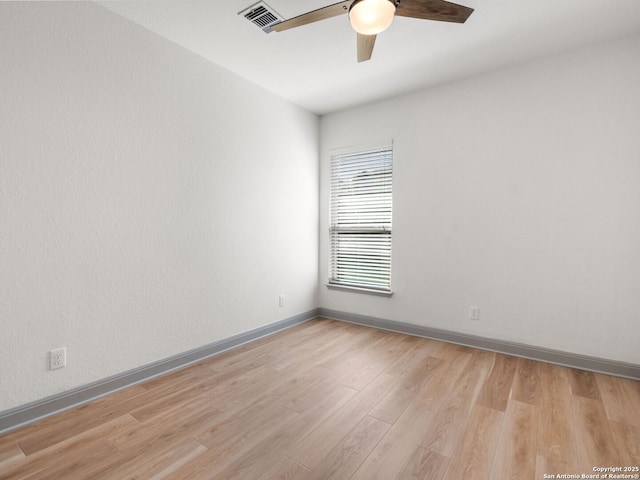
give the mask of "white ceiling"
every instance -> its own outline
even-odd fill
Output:
[[[101,1],[97,3],[220,65],[314,113],[322,114],[497,69],[507,65],[620,37],[640,33],[640,0],[464,0],[456,2],[476,9],[464,25],[397,17],[389,29],[378,36],[371,62],[356,63],[356,35],[344,15],[287,31],[267,34],[238,14],[258,0],[166,0],[162,1]],[[286,19],[338,2],[338,0],[266,0],[267,4]]]

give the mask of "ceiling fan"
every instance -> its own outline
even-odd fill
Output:
[[[442,0],[344,0],[344,1],[318,9],[284,21],[271,25],[272,30],[279,32],[343,14],[348,12],[351,25],[357,33],[357,62],[368,61],[371,57],[377,34],[389,27],[395,15],[414,18],[459,23],[464,23],[474,10],[471,8]]]

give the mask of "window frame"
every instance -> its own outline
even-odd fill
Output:
[[[393,173],[393,141],[380,146],[355,148],[331,151],[330,157],[329,208],[329,270],[327,288],[338,289],[384,296],[391,296],[392,249]]]

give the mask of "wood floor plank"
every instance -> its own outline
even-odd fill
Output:
[[[344,330],[344,324],[331,320],[314,319],[287,329],[242,345],[217,355],[208,359],[211,363],[215,363],[218,368],[225,370],[233,369],[239,363],[249,361],[253,358],[257,358],[265,354],[271,355],[274,352],[278,352],[290,345],[295,345],[299,343],[303,343],[310,338],[314,337],[316,332],[320,334],[324,338],[329,338]]]
[[[320,363],[321,365],[338,373],[344,371],[348,375],[357,370],[360,366],[365,364],[366,360],[371,358],[373,349],[381,342],[383,341],[388,332],[378,330],[369,328],[366,328],[357,334],[352,333],[344,344],[347,348],[341,351],[341,355],[330,357]]]
[[[511,400],[508,405],[502,424],[501,432],[490,476],[491,480],[526,480],[535,478],[537,454],[538,407],[527,403]]]
[[[270,376],[269,383],[272,385],[262,390],[270,395],[286,398],[288,401],[301,394],[309,388],[332,377],[332,371],[325,367],[320,365],[309,365],[305,363],[301,363],[297,368],[292,367],[282,372],[274,371]]]
[[[610,422],[611,428],[616,444],[617,451],[620,453],[621,463],[623,465],[640,466],[640,428],[634,425],[630,425],[624,422]]]
[[[467,360],[472,354],[475,350],[464,346],[442,342],[438,342],[438,345],[430,355],[434,357],[439,358],[446,360],[456,360],[466,356]]]
[[[463,371],[457,378],[453,377],[451,392],[447,395],[443,395],[444,400],[426,429],[426,433],[421,443],[424,448],[438,453],[446,457],[451,457],[460,437],[463,433],[471,411],[492,367],[495,355],[489,352],[476,351],[470,358]]]
[[[165,436],[171,437],[177,441],[188,437],[192,438],[218,422],[223,413],[210,407],[210,400],[206,397],[182,406],[171,411],[143,422],[136,421],[136,423],[105,435],[106,439],[121,451],[125,452],[151,442],[158,438]]]
[[[273,367],[277,371],[284,371],[290,369],[303,363],[309,366],[319,366],[324,362],[330,359],[338,358],[349,350],[351,341],[356,337],[351,333],[341,329],[329,336],[319,335],[315,338],[310,339],[307,343],[294,350],[285,350],[282,355],[278,355]]]
[[[480,393],[478,400],[478,404],[503,412],[505,411],[509,400],[514,378],[517,361],[516,357],[500,354],[496,354],[494,365]]]
[[[11,465],[16,463],[24,459],[25,455],[17,444],[13,443],[8,443],[5,445],[0,445],[0,471],[8,469]]]
[[[18,473],[16,472],[5,477],[5,473],[0,475],[0,479],[23,480],[70,480],[92,478],[87,472],[98,461],[118,453],[113,446],[104,441],[97,441],[86,445],[77,447],[72,454],[65,455],[60,457],[49,458],[47,464],[43,468],[26,475],[22,475],[22,471]],[[31,470],[27,466],[27,471]]]
[[[467,367],[474,355],[466,351],[462,351],[455,348],[450,354],[442,355],[442,348],[434,357],[443,360],[437,367],[437,371],[434,371],[428,381],[423,385],[421,390],[416,396],[414,400],[421,403],[431,410],[436,411],[441,408],[451,393],[456,387],[456,381]],[[495,354],[491,352],[482,352],[478,354],[485,356],[492,365]]]
[[[591,472],[593,467],[603,467],[619,465],[621,461],[603,405],[601,401],[577,395],[571,395],[572,406],[575,429],[575,435],[579,462],[578,469],[584,472]]]
[[[112,475],[116,471],[121,478],[127,471],[130,476],[141,469],[147,468],[151,465],[163,462],[163,458],[170,456],[173,450],[185,448],[190,451],[196,449],[195,453],[189,453],[189,457],[196,458],[209,452],[202,451],[189,435],[179,428],[176,433],[172,428],[153,436],[147,436],[144,441],[139,441],[131,444],[125,449],[117,450],[117,454],[108,455],[96,460],[85,473],[85,478],[99,479]],[[171,469],[179,468],[181,462],[177,461],[171,464]],[[145,432],[144,424],[141,424],[140,429]],[[193,448],[188,447],[190,444]]]
[[[135,478],[144,479],[156,479],[171,478],[174,471],[209,451],[204,446],[195,440],[188,438],[174,443],[170,448],[162,451],[158,451],[156,455],[148,455],[135,457],[112,468],[100,475],[101,480],[120,480],[132,478],[130,472],[135,472]]]
[[[606,375],[598,374],[596,377],[598,388],[609,420],[617,422],[623,422],[640,427],[640,389],[638,385],[640,382]]]
[[[277,342],[265,345],[265,351],[277,358],[272,367],[279,371],[305,362],[306,365],[313,366],[330,359],[338,357],[349,348],[349,343],[358,337],[351,332],[351,327],[334,321],[327,320],[317,324],[315,328],[304,330],[291,341],[288,336],[280,338]]]
[[[222,420],[214,423],[211,427],[196,436],[196,439],[210,449],[218,454],[220,458],[234,455],[238,448],[243,448],[245,438],[252,437],[255,441],[256,435],[264,435],[269,429],[277,426],[281,423],[286,423],[300,414],[284,408],[274,397],[264,397],[249,407],[233,415],[227,416]]]
[[[178,406],[187,404],[201,398],[214,390],[220,383],[218,376],[213,372],[209,371],[209,377],[195,378],[187,385],[175,389],[171,391],[164,391],[159,395],[149,395],[148,399],[142,404],[134,406],[129,410],[132,416],[141,422],[159,415],[163,415],[173,410]]]
[[[290,421],[271,430],[271,433],[244,453],[240,455],[230,464],[215,476],[221,480],[245,480],[249,478],[255,478],[270,468],[278,462],[283,452],[288,451],[304,437],[308,429],[313,429],[323,422],[358,392],[346,387],[341,386],[327,392],[322,396],[318,398],[316,408],[299,415]]]
[[[544,473],[554,472],[567,473],[577,470],[577,455],[574,424],[571,399],[571,392],[567,368],[549,364],[541,364],[540,368],[541,374],[541,385],[537,447],[540,456],[544,458]]]
[[[511,398],[514,400],[531,404],[531,405],[538,406],[540,402],[541,382],[540,362],[534,361],[529,359],[519,358],[517,364],[514,380]]]
[[[421,403],[414,401],[405,411],[398,420],[389,430],[377,446],[366,459],[351,478],[351,480],[386,480],[395,478],[402,470],[413,452],[419,445],[425,430],[434,412]]]
[[[431,354],[439,348],[440,342],[415,336],[406,336],[401,343],[403,353],[389,359],[388,366],[385,372],[393,375],[404,376],[410,372],[419,362],[429,356],[438,358]]]
[[[56,444],[74,437],[128,413],[133,405],[140,405],[147,398],[142,394],[127,400],[121,404],[115,404],[107,407],[94,410],[83,411],[84,406],[77,409],[77,416],[66,420],[58,425],[54,425],[38,435],[33,435],[26,439],[19,442],[19,444],[26,455],[30,455],[36,452]]]
[[[198,395],[194,397],[191,388],[186,391],[190,394],[183,397],[160,398],[159,402],[168,402],[161,409],[154,403],[131,412],[143,421],[144,428],[125,432],[112,439],[113,443],[123,450],[162,434],[172,434],[176,439],[190,433],[194,438],[213,428],[214,424],[233,417],[234,413],[245,410],[251,411],[250,407],[258,399],[270,404],[275,403],[273,396],[255,396],[259,393],[264,393],[279,375],[265,367],[246,374],[239,375],[234,379],[229,379],[211,390],[197,389]]]
[[[315,319],[232,349],[199,362],[199,364],[232,376],[240,372],[245,372],[259,366],[270,366],[278,370],[281,363],[290,364],[290,360],[297,357],[300,352],[306,349],[323,346],[331,344],[334,338],[343,335],[347,328],[341,322]]]
[[[105,439],[112,433],[129,427],[134,424],[140,424],[134,418],[127,414],[111,420],[45,448],[3,467],[0,474],[0,478],[25,478],[31,475],[36,475],[40,472],[48,472],[53,466],[66,463],[73,463],[75,455],[82,455],[85,450],[91,452],[93,447],[102,452],[115,452],[115,448]]]
[[[257,478],[278,463],[285,452],[289,450],[303,438],[307,431],[313,429],[348,401],[356,392],[345,387],[338,387],[329,391],[318,399],[316,409],[300,414],[286,409],[275,403],[272,408],[282,408],[282,413],[263,412],[270,419],[262,421],[269,423],[254,429],[251,422],[231,419],[231,424],[219,427],[202,443],[209,448],[209,452],[174,472],[173,477],[177,479],[194,480],[210,480],[214,478],[229,480],[233,478]]]
[[[430,376],[436,368],[443,360],[432,357],[426,357],[415,366],[396,387],[392,388],[389,392],[373,409],[369,414],[389,424],[394,423],[415,397],[424,387]]]
[[[274,396],[271,390],[275,389],[292,378],[296,379],[299,378],[294,371],[284,373],[275,371],[269,365],[263,368],[257,369],[250,372],[239,374],[233,378],[220,384],[215,388],[207,393],[207,397],[211,399],[213,407],[224,412],[233,412],[238,411],[244,408],[249,404],[254,402],[257,398],[265,396]],[[291,396],[294,392],[289,392]]]
[[[143,395],[147,390],[143,387],[138,385],[114,393],[78,407],[67,410],[14,431],[0,437],[0,444],[17,443],[21,445],[26,456],[38,451],[82,433],[114,418],[128,413],[127,407],[121,407],[129,401]],[[105,415],[105,411],[113,411],[113,415]]]
[[[387,432],[391,425],[367,415],[345,438],[328,453],[314,470],[306,476],[304,480],[336,480],[349,478]]]
[[[578,471],[578,467],[572,466],[577,464],[576,459],[569,459],[569,462],[564,462],[559,459],[550,459],[541,455],[536,455],[536,474],[534,478],[563,478],[559,475],[576,475]],[[564,478],[570,478],[569,476]]]
[[[357,390],[361,390],[386,369],[390,358],[396,358],[406,351],[407,347],[402,335],[391,332],[384,332],[383,336],[374,336],[371,345],[367,348],[355,349],[337,358],[340,366],[337,368],[332,365],[336,379],[343,385]]]
[[[475,405],[472,411],[466,428],[455,450],[445,476],[446,479],[453,480],[463,479],[468,480],[487,480],[491,478],[490,474],[495,452],[497,447],[504,415],[501,411],[481,405]]]
[[[444,476],[449,463],[449,458],[432,451],[426,449],[422,447],[418,447],[409,458],[403,469],[395,480],[441,480]]]
[[[289,401],[283,401],[285,407],[298,413],[303,413],[315,407],[318,396],[328,389],[337,387],[338,383],[327,373],[326,376],[320,377],[317,382],[314,382],[302,389],[295,392],[295,395],[283,395],[282,398]]]
[[[288,456],[297,462],[311,469],[317,467],[320,462],[367,414],[400,379],[390,374],[384,373],[378,377],[365,388],[347,402],[324,422],[310,432],[289,452]]]
[[[280,461],[258,478],[257,480],[298,480],[304,478],[310,471],[310,470],[287,457],[283,457]]]
[[[601,398],[596,378],[596,374],[586,371],[571,368],[567,370],[570,383],[572,394],[596,400],[601,400]]]

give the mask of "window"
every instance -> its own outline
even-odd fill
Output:
[[[330,256],[329,281],[328,286],[350,287],[388,293],[391,291],[392,191],[392,146],[354,153],[333,155],[331,159]]]

